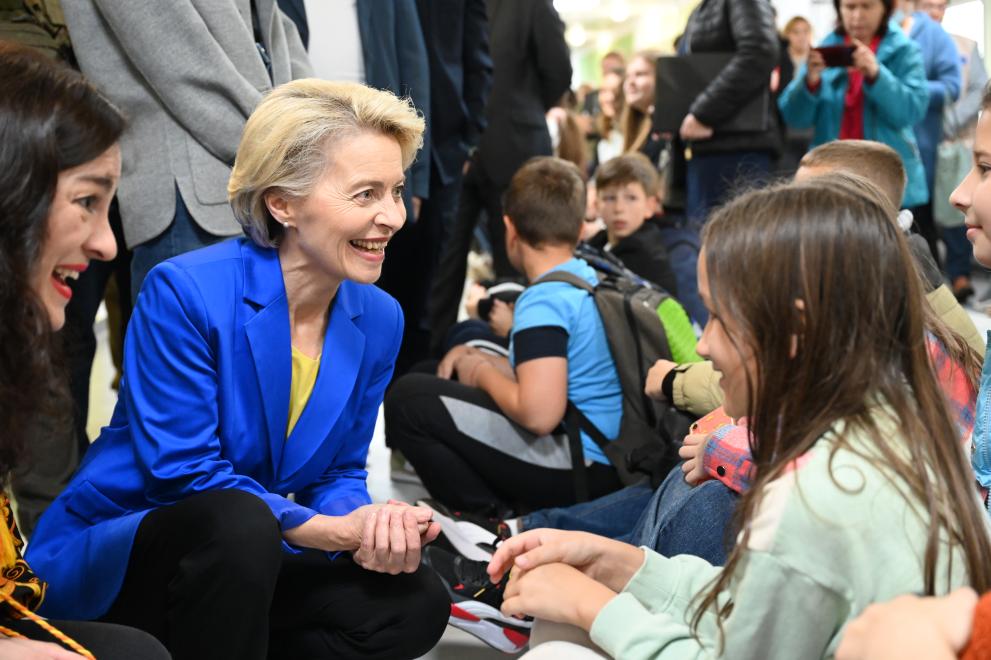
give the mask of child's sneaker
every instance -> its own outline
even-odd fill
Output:
[[[433,520],[439,523],[443,534],[457,552],[471,561],[489,562],[498,544],[512,535],[509,527],[503,520],[459,511],[452,511],[434,499],[428,498],[417,501],[417,505],[431,509],[434,513]]]
[[[425,563],[440,576],[451,598],[451,610],[449,624],[477,637],[494,648],[507,653],[515,653],[521,650],[528,644],[532,621],[507,617],[500,612],[504,590],[508,577],[504,578],[499,584],[492,584],[486,571],[487,562],[472,561],[464,557],[452,554],[438,547],[428,546],[423,555]]]

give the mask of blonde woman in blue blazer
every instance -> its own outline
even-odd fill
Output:
[[[420,548],[439,532],[427,510],[396,503],[371,504],[366,485],[366,453],[402,335],[403,319],[398,303],[375,287],[388,239],[404,225],[403,176],[422,140],[423,122],[407,101],[360,85],[309,79],[282,85],[260,104],[246,125],[228,189],[232,206],[248,237],[182,255],[157,266],[144,281],[125,344],[125,374],[116,411],[69,486],[44,515],[30,544],[29,560],[51,585],[44,615],[125,622],[158,636],[175,658],[411,658],[424,654],[441,637],[450,604],[437,578],[419,569]]]

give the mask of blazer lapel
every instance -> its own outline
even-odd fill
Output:
[[[339,289],[331,309],[317,378],[313,390],[299,419],[284,447],[277,478],[284,483],[311,461],[317,466],[328,464],[339,447],[336,443],[327,442],[353,393],[362,361],[365,344],[365,335],[352,320],[362,312],[351,291],[351,284],[345,281]],[[344,423],[352,422],[345,418]]]
[[[291,374],[291,338],[288,309],[281,269],[277,251],[257,247],[245,240],[242,244],[242,254],[245,273],[244,297],[254,309],[262,308],[247,320],[244,326],[247,336],[264,411],[273,474],[278,474],[288,421]]]

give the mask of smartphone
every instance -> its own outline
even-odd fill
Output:
[[[837,45],[833,46],[826,46],[813,48],[821,54],[827,67],[847,67],[852,66],[853,62],[852,57],[855,47],[851,45]]]

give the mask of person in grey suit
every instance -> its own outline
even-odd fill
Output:
[[[63,0],[63,9],[80,68],[128,117],[129,125],[121,143],[125,166],[118,193],[126,243],[132,250],[132,295],[135,299],[147,272],[162,260],[241,232],[228,205],[227,184],[239,139],[246,119],[267,91],[280,84],[310,75],[310,65],[294,25],[278,10],[275,0]]]

